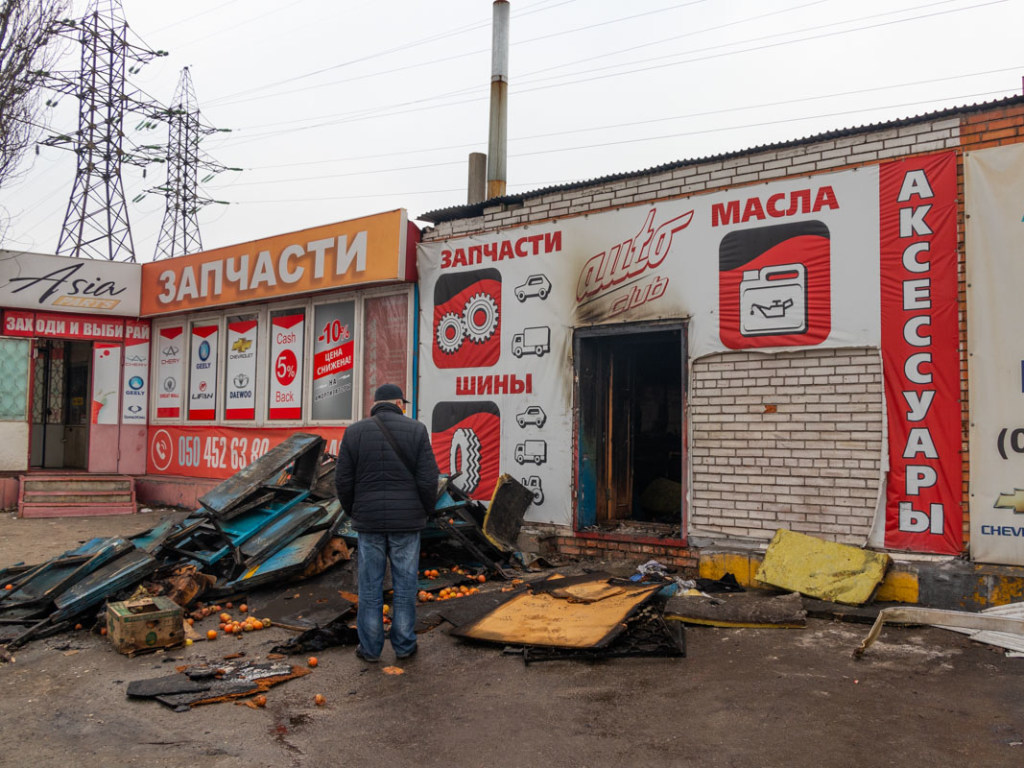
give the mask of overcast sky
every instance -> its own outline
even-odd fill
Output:
[[[1019,94],[1024,74],[1024,0],[512,0],[508,140],[508,190],[510,194],[700,157]],[[384,2],[337,0],[123,0],[131,42],[170,52],[129,77],[133,86],[154,101],[170,104],[183,67],[189,67],[204,123],[229,132],[212,134],[202,144],[205,157],[237,170],[222,172],[202,185],[200,195],[215,200],[199,213],[203,246],[207,249],[404,207],[412,220],[425,212],[466,203],[467,155],[487,150],[492,0],[388,0]],[[11,219],[3,248],[55,253],[74,178],[74,156],[68,151],[45,147],[27,159],[20,176],[0,191],[0,205]],[[164,182],[164,167],[153,164],[146,171],[126,165],[123,177],[138,262],[152,260],[164,210],[163,196],[146,190]],[[167,142],[167,126],[141,130],[142,116],[125,116],[126,146]],[[53,132],[71,132],[77,127],[77,104],[66,95],[46,116]],[[77,70],[80,51],[70,46],[65,68]],[[76,0],[74,9],[82,16],[88,3]]]

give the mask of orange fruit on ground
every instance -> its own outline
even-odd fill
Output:
[[[239,612],[245,613],[249,610],[247,604],[242,603],[239,607]]]
[[[217,631],[212,629],[207,631],[207,639],[210,640],[215,640],[217,637]]]
[[[219,619],[221,623],[226,623],[231,621],[231,617],[227,612],[223,612],[219,614]]]
[[[267,696],[261,694],[254,697],[253,702],[259,707],[264,707],[267,702]]]
[[[312,668],[316,667],[318,664],[318,657],[309,657],[307,661],[307,665]]]
[[[477,582],[482,583],[486,582],[486,575],[480,573],[477,577]]]
[[[233,603],[231,602],[226,602],[225,604],[225,608],[230,609],[233,607]]]
[[[106,627],[101,627],[100,632],[101,636],[103,636],[107,635],[108,631]]]
[[[326,703],[326,699],[324,695],[320,694],[316,694],[314,698],[314,703],[318,706],[322,706]]]
[[[6,584],[4,588],[4,589],[9,591],[14,589],[12,588],[14,588],[13,584]]]

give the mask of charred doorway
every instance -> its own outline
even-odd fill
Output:
[[[30,466],[36,468],[66,469],[70,468],[85,469],[88,461],[88,437],[91,409],[89,394],[92,344],[88,342],[54,339],[35,339],[33,343],[33,381],[31,397],[32,426],[30,440]]]
[[[576,523],[579,529],[609,529],[671,526],[681,539],[683,530],[684,468],[684,430],[685,332],[683,326],[625,326],[577,331],[573,344],[576,376],[578,483]]]

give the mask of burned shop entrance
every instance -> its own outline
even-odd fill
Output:
[[[574,340],[577,409],[578,483],[576,522],[578,530],[654,532],[682,537],[684,485],[684,433],[685,329],[681,326],[623,326],[613,329],[577,330]]]

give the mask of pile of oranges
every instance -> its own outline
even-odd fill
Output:
[[[439,578],[439,571],[435,569],[429,569],[423,571],[423,577],[430,580],[435,580]]]
[[[421,602],[427,602],[460,598],[470,595],[479,593],[479,588],[475,587],[468,587],[465,585],[459,585],[461,586],[444,588],[436,596],[432,593],[422,590],[418,593],[418,600]]]
[[[196,620],[200,620],[215,614],[219,622],[219,630],[227,634],[234,634],[240,638],[245,632],[258,631],[269,627],[273,624],[269,618],[259,619],[249,615],[240,620],[234,618],[219,605],[204,606],[200,604],[190,615],[187,620],[190,626],[194,626]],[[218,631],[211,629],[206,632],[207,638],[211,640],[216,639]],[[248,612],[247,604],[241,604],[237,609],[244,614]],[[233,607],[232,603],[227,603],[225,607],[229,608]]]

